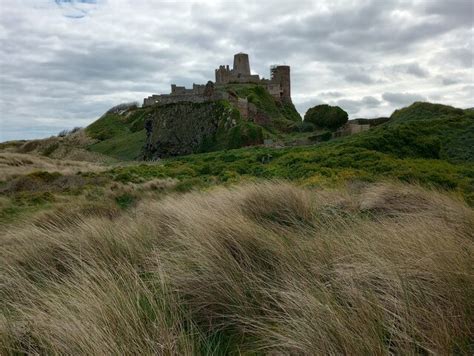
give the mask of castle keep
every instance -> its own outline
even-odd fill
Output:
[[[284,102],[291,102],[291,92],[290,67],[285,65],[272,66],[270,69],[270,79],[261,78],[256,74],[251,74],[249,59],[248,54],[242,53],[234,54],[234,61],[232,70],[228,65],[221,65],[215,71],[215,83],[210,81],[205,85],[193,84],[193,88],[187,89],[183,86],[171,85],[171,94],[153,95],[144,99],[143,107],[156,104],[165,104],[181,102],[192,102],[196,103],[226,99],[231,99],[225,89],[225,86],[229,84],[245,84],[250,83],[264,86],[273,97],[278,100]]]
[[[215,71],[215,81],[216,85],[220,85],[234,83],[252,83],[264,86],[274,98],[283,101],[291,101],[290,66],[280,65],[272,66],[270,70],[270,80],[264,78],[260,79],[259,75],[253,75],[251,74],[248,54],[242,53],[234,54],[234,62],[232,70],[227,66],[222,65],[217,69]]]

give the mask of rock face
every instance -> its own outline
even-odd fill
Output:
[[[235,115],[235,110],[221,101],[213,102],[195,103],[185,102],[159,106],[149,115],[145,122],[145,127],[147,134],[146,143],[144,149],[144,158],[148,159],[160,157],[166,157],[190,154],[202,151],[207,142],[214,140],[218,132],[229,131],[238,124]]]

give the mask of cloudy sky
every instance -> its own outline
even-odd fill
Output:
[[[270,64],[287,64],[291,66],[293,100],[302,115],[308,107],[320,103],[340,105],[352,118],[388,115],[395,109],[419,100],[426,100],[464,107],[474,107],[473,30],[473,0],[432,0],[408,1],[396,0],[232,1],[71,0],[0,0],[0,141],[13,139],[45,137],[65,129],[89,124],[110,107],[121,102],[138,101],[153,93],[169,92],[169,83],[188,86],[214,79],[214,68],[221,64],[231,64],[234,52],[249,52],[252,72],[268,77]]]

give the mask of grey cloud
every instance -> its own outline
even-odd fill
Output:
[[[442,84],[446,86],[462,83],[462,80],[458,78],[453,77],[439,76],[438,78],[441,82]]]
[[[323,92],[319,94],[319,95],[323,97],[336,98],[340,97],[344,95],[342,92],[334,91],[331,91],[327,92]]]
[[[437,15],[442,18],[446,21],[448,21],[457,26],[472,27],[473,22],[474,4],[471,0],[453,0],[449,1],[441,0],[431,1],[422,2],[426,5],[425,9],[426,13],[431,14]]]
[[[121,101],[140,100],[151,93],[168,91],[171,83],[186,85],[213,79],[214,68],[220,64],[231,64],[233,54],[240,51],[249,53],[253,71],[267,77],[270,64],[290,64],[292,73],[292,91],[295,104],[302,114],[309,107],[324,101],[339,100],[354,112],[371,114],[385,110],[389,113],[410,99],[411,92],[419,93],[415,100],[429,96],[448,97],[451,105],[468,106],[471,100],[466,91],[452,91],[451,82],[466,86],[472,83],[472,3],[468,1],[423,0],[419,1],[397,0],[335,1],[325,0],[279,1],[147,2],[127,0],[113,1],[100,0],[87,8],[84,18],[68,19],[53,1],[3,1],[0,19],[0,140],[53,133],[60,129],[89,123],[111,106]],[[394,68],[404,75],[394,75]],[[378,99],[384,92],[383,103]],[[429,94],[423,91],[432,87]]]
[[[381,105],[381,101],[371,96],[367,96],[363,98],[362,97],[361,103],[365,105],[367,107],[372,108],[377,107]]]
[[[402,64],[394,66],[394,71],[408,74],[421,78],[425,78],[429,76],[429,71],[421,67],[418,63],[413,62],[411,63]]]
[[[304,102],[295,102],[295,106],[297,110],[303,118],[307,110],[312,107],[318,105],[326,103],[318,98],[311,98],[313,99],[302,101]]]
[[[423,96],[418,94],[412,93],[399,93],[387,92],[382,94],[382,98],[386,101],[392,104],[400,106],[405,106],[417,101],[426,101],[426,97]]]
[[[449,65],[459,65],[466,68],[472,68],[473,64],[474,56],[473,49],[462,47],[459,48],[451,48],[445,51],[442,57],[446,62],[445,63]]]
[[[367,84],[371,84],[375,82],[375,80],[369,75],[365,73],[350,73],[352,74],[348,74],[344,77],[346,81],[350,82]]]
[[[363,109],[371,108],[375,108],[381,105],[381,101],[371,96],[367,96],[357,100],[351,99],[341,99],[336,101],[336,105],[340,106],[342,108],[349,113],[350,116],[356,115]]]

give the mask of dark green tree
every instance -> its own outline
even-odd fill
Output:
[[[324,128],[334,130],[340,127],[345,124],[348,120],[348,113],[341,108],[337,106],[332,106],[325,104],[319,105],[309,108],[304,117],[304,122],[308,122],[313,124],[319,128]]]

